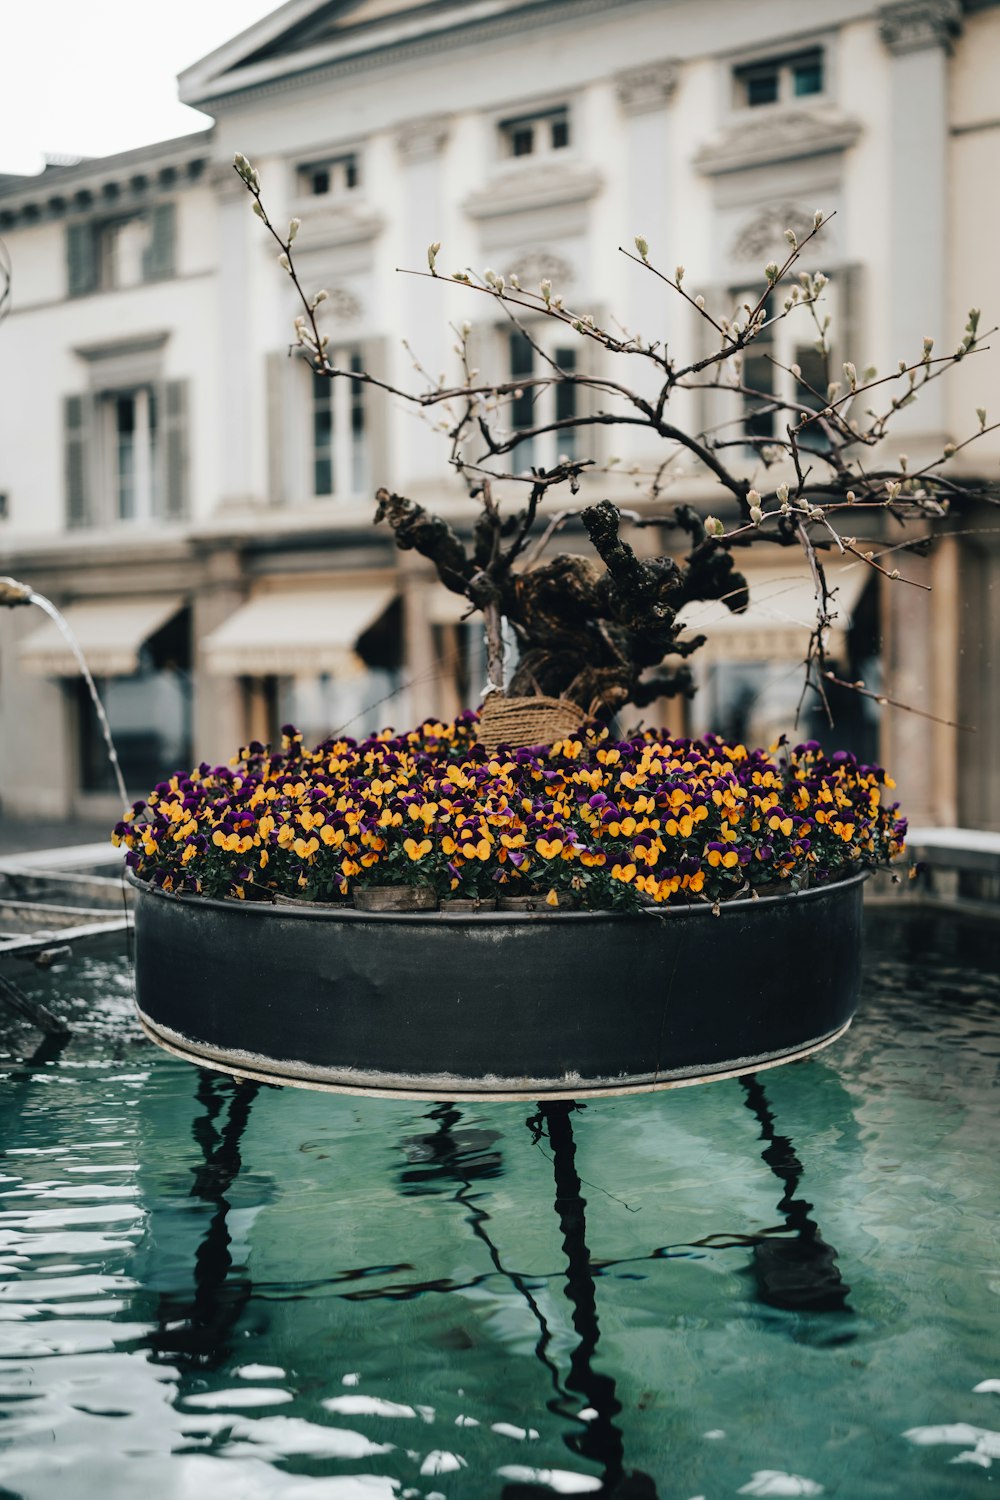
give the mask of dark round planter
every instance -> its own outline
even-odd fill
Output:
[[[135,973],[140,1018],[153,1040],[195,1062],[266,1081],[341,1091],[452,1099],[578,1097],[659,1089],[745,1073],[807,1055],[841,1036],[857,1007],[860,978],[863,873],[838,884],[794,894],[731,902],[715,917],[707,905],[653,910],[635,915],[587,912],[376,913],[171,896],[135,880]]]

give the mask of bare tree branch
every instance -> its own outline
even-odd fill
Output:
[[[827,276],[801,268],[802,254],[830,219],[819,212],[801,241],[788,229],[786,253],[763,268],[763,283],[728,318],[687,290],[683,266],[670,275],[655,265],[644,240],[622,255],[672,290],[718,336],[719,348],[687,363],[677,362],[659,342],[612,332],[569,307],[547,279],[534,292],[492,271],[438,272],[439,244],[428,247],[428,269],[408,272],[476,297],[521,334],[532,352],[535,367],[520,378],[484,379],[469,358],[470,323],[456,330],[459,378],[432,377],[413,350],[405,346],[422,387],[412,390],[371,373],[332,366],[318,313],[326,294],[306,295],[292,257],[297,221],[282,236],[263,208],[259,176],[245,157],[234,160],[301,304],[293,347],[323,377],[361,381],[429,419],[447,440],[450,465],[481,508],[470,539],[408,498],[378,490],[376,518],[392,526],[398,546],[417,550],[434,564],[444,585],[486,615],[491,684],[503,686],[503,617],[517,634],[522,658],[507,691],[566,694],[586,708],[612,713],[624,702],[647,703],[659,692],[691,692],[694,684],[688,667],[662,667],[668,657],[687,657],[704,639],[687,634],[677,616],[685,603],[713,598],[739,613],[748,603],[746,580],[735,570],[734,551],[764,542],[800,548],[813,583],[817,613],[805,659],[803,693],[815,692],[832,723],[827,683],[864,690],[835,676],[826,657],[827,632],[836,615],[836,590],[828,585],[824,558],[849,554],[889,583],[928,587],[879,561],[880,512],[899,527],[917,518],[934,525],[967,500],[1000,505],[1000,486],[943,472],[950,460],[999,427],[978,407],[977,425],[911,473],[905,460],[866,468],[873,449],[880,453],[894,416],[957,363],[986,349],[975,308],[953,353],[936,356],[927,338],[919,355],[886,376],[843,362],[843,378],[831,378],[830,315],[823,310]],[[583,509],[565,505],[546,522],[543,511],[553,493],[593,486],[603,470],[583,455],[513,473],[510,459],[528,444],[602,429],[645,432],[669,451],[650,468],[621,469],[654,500],[689,467],[716,486],[722,513],[739,517],[731,526],[685,502],[660,515],[624,512],[606,499]],[[765,349],[776,389],[762,392],[744,374],[744,353],[791,316],[807,319],[824,366],[811,378]],[[598,370],[567,369],[547,341],[546,326],[569,331],[610,359],[633,356],[657,371],[654,395]],[[734,414],[701,431],[669,419],[670,402],[679,390],[733,403]],[[620,532],[623,522],[684,535],[684,556],[639,557]],[[577,513],[604,568],[571,553],[548,554],[549,543]],[[527,395],[534,416],[527,425],[510,422],[511,404]],[[526,504],[506,510],[510,484],[529,486]],[[841,534],[843,511],[854,512],[861,536]],[[746,430],[750,416],[773,423],[773,436]],[[573,392],[560,410],[549,392]],[[863,690],[877,701],[907,707]]]

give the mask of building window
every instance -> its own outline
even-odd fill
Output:
[[[820,94],[824,88],[824,57],[822,49],[814,48],[802,52],[736,67],[733,71],[734,97],[737,107],[755,107],[788,103],[795,99]]]
[[[114,497],[114,517],[123,521],[148,521],[157,514],[158,430],[156,392],[151,386],[134,390],[107,394],[102,400],[106,440],[106,451],[109,457],[108,472],[109,487]]]
[[[367,425],[364,382],[357,378],[335,379],[312,373],[312,390],[313,493],[317,497],[356,495],[364,492],[368,484]],[[364,369],[360,349],[333,350],[329,356],[336,367],[360,373]]]
[[[190,481],[187,382],[138,378],[134,384],[123,380],[98,390],[64,398],[64,462],[67,524],[72,527],[183,519],[188,514]]]
[[[305,165],[300,168],[298,174],[300,191],[307,196],[341,196],[358,188],[360,181],[359,159],[356,153],[349,153],[344,155]]]
[[[101,274],[101,286],[114,289],[139,285],[143,280],[144,261],[149,248],[151,227],[149,219],[144,214],[107,224],[100,235],[100,248],[102,257]]]
[[[578,414],[578,388],[574,383],[557,381],[550,385],[526,386],[513,394],[508,409],[507,424],[515,433],[574,419]],[[573,458],[579,456],[580,432],[572,427],[524,438],[510,451],[511,470],[518,472],[535,467],[552,468],[563,457]],[[529,379],[555,374],[550,363],[538,353],[531,340],[518,329],[508,334],[510,380]],[[573,376],[578,370],[578,350],[573,347],[554,346],[546,352],[563,374]]]
[[[808,309],[804,308],[769,325],[747,348],[743,356],[742,381],[748,392],[743,398],[743,429],[746,437],[755,440],[755,445],[783,434],[790,415],[775,411],[774,401],[791,401],[813,410],[821,410],[826,404],[827,385],[841,369],[833,355],[825,357],[817,346],[818,337]],[[823,320],[829,313],[832,325],[836,326],[836,288],[832,282],[826,286],[816,311]],[[819,448],[828,445],[821,429],[817,425],[806,429],[802,439],[808,447]],[[738,294],[739,306],[746,302],[756,305],[756,293]]]
[[[568,109],[564,106],[529,115],[501,121],[499,127],[502,152],[506,157],[520,157],[543,154],[567,148],[570,143],[570,129]]]
[[[167,201],[137,213],[67,224],[67,263],[69,296],[79,296],[97,291],[118,290],[168,278],[175,273],[175,205]]]

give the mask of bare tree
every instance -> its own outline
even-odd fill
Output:
[[[518,696],[542,694],[566,699],[606,717],[626,703],[642,706],[661,696],[694,692],[688,658],[706,639],[688,632],[677,615],[689,601],[719,600],[737,614],[748,607],[748,586],[735,561],[743,548],[760,543],[800,549],[814,585],[817,615],[804,664],[804,689],[818,695],[832,723],[825,685],[830,682],[876,697],[864,684],[841,682],[827,659],[827,636],[837,608],[823,562],[831,555],[849,555],[896,583],[924,588],[884,565],[855,533],[873,510],[900,521],[939,522],[960,499],[998,500],[993,490],[947,475],[948,460],[997,426],[980,407],[970,434],[912,472],[905,457],[887,463],[882,454],[894,416],[955,365],[984,349],[979,310],[972,309],[958,346],[938,357],[928,338],[917,356],[887,375],[846,362],[833,370],[825,275],[802,268],[802,253],[829,221],[821,211],[801,239],[788,228],[784,260],[765,265],[759,293],[730,309],[713,308],[687,289],[682,265],[671,275],[655,265],[641,236],[622,254],[685,301],[708,335],[710,351],[685,362],[658,342],[604,327],[568,306],[547,279],[532,291],[491,271],[438,271],[439,243],[428,247],[426,270],[409,273],[463,286],[530,343],[539,372],[521,379],[489,380],[471,363],[469,322],[454,329],[461,376],[434,379],[415,362],[421,385],[413,390],[331,364],[318,313],[327,293],[306,294],[296,272],[293,249],[298,219],[283,233],[267,217],[257,171],[241,154],[233,162],[302,302],[292,349],[320,375],[361,381],[431,416],[448,441],[448,461],[481,505],[470,546],[446,521],[405,496],[378,489],[376,519],[392,527],[398,547],[416,550],[434,563],[443,584],[485,614],[490,688]],[[569,458],[519,474],[511,465],[521,444],[594,426],[644,430],[662,441],[665,458],[647,479],[650,497],[663,495],[671,464],[683,454],[720,485],[738,519],[730,527],[683,502],[654,517],[628,517],[635,525],[657,525],[678,534],[678,556],[640,557],[621,533],[623,513],[607,499],[581,509],[569,503],[547,520],[542,507],[560,488],[577,495],[588,460]],[[774,326],[789,318],[808,319],[820,364],[808,380],[798,365],[783,366],[791,396],[755,388],[745,377],[744,354]],[[545,321],[602,350],[605,369],[638,360],[656,379],[637,382],[560,366],[536,334]],[[680,391],[720,391],[735,400],[738,416],[711,429],[694,431],[671,420],[671,398]],[[569,386],[591,392],[588,410],[514,423],[512,409],[550,389]],[[545,555],[552,536],[579,513],[599,562],[567,553]],[[504,681],[503,618],[515,631],[521,653],[510,683]],[[761,438],[746,429],[746,410],[769,417],[773,433]],[[510,509],[497,498],[499,484],[519,486],[526,499]]]

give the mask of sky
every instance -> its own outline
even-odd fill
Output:
[[[211,120],[176,101],[176,74],[278,7],[281,0],[166,0],[166,4],[142,0],[37,0],[6,6],[0,33],[0,172],[29,173],[42,170],[45,153],[102,156],[204,128]]]

